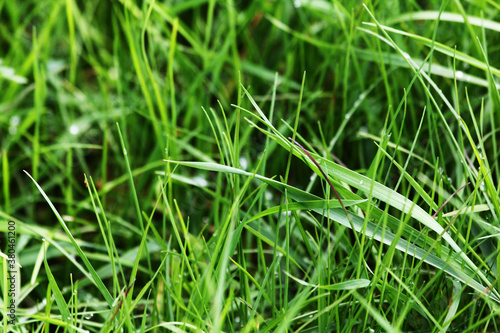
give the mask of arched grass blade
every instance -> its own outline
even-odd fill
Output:
[[[81,258],[92,277],[95,284],[103,296],[110,307],[112,306],[113,302],[113,298],[93,267],[85,254],[78,244],[64,221],[53,204],[39,184],[35,180],[28,172],[24,171],[30,178],[34,183],[42,195],[49,205],[64,230],[74,246],[80,258]]]

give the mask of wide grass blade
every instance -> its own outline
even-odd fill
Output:
[[[47,262],[46,258],[44,258],[44,264],[46,272],[50,287],[53,292],[59,311],[61,312],[62,320],[68,324],[70,324],[71,320],[71,316],[69,308],[67,303],[64,298],[60,289],[53,275]]]

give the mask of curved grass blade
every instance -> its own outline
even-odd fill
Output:
[[[411,20],[437,20],[450,22],[463,23],[465,22],[463,15],[455,13],[448,12],[430,11],[422,11],[418,12],[406,13],[395,17],[386,22],[390,24],[394,23],[405,22]],[[500,23],[484,18],[471,16],[467,16],[468,23],[475,26],[495,31],[500,32]]]
[[[59,310],[61,313],[62,319],[66,324],[70,325],[71,319],[71,314],[67,303],[64,298],[60,289],[51,271],[47,261],[46,257],[44,257],[44,264],[46,272],[50,287],[52,289],[55,300]]]
[[[74,246],[80,258],[81,258],[92,277],[96,286],[104,297],[109,306],[111,307],[113,303],[113,298],[92,265],[83,251],[80,247],[71,233],[69,229],[55,207],[39,184],[35,180],[28,172],[24,171],[28,176],[34,183],[44,198],[47,202],[54,213],[59,222]]]
[[[349,290],[368,287],[370,285],[371,281],[367,279],[355,279],[342,282],[328,285],[316,285],[300,279],[296,277],[285,271],[283,273],[298,283],[302,285],[320,289],[329,290]]]
[[[319,199],[321,200],[301,201],[294,202],[288,204],[286,211],[283,206],[275,206],[271,208],[265,210],[255,215],[244,223],[249,223],[253,221],[264,217],[273,214],[277,213],[280,211],[285,212],[289,212],[297,210],[314,210],[323,211],[330,208],[341,208],[339,201],[337,199],[329,200]],[[363,200],[343,200],[344,207],[347,207],[360,204],[360,203],[367,202],[367,198]]]
[[[427,38],[390,27],[382,25],[378,27],[386,31],[391,32],[411,38],[427,46],[432,48],[436,51],[448,56],[464,62],[474,67],[487,71],[489,66],[484,62],[477,59],[465,53],[458,51],[453,48]],[[383,40],[385,39],[376,33],[365,29],[359,29],[365,32],[373,35]],[[500,76],[500,70],[491,66],[491,73],[496,76]],[[363,23],[368,26],[377,27],[377,25],[373,23]]]

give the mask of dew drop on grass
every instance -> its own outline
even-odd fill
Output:
[[[294,6],[297,8],[301,7],[302,5],[302,1],[300,0],[295,0],[294,2]]]
[[[361,186],[363,184],[363,180],[361,180],[360,182]]]
[[[197,176],[193,178],[193,182],[200,187],[206,187],[208,184],[207,180],[204,178],[200,176]]]
[[[16,115],[15,115],[11,117],[9,121],[11,127],[12,126],[17,127],[19,125],[20,121],[20,117]]]
[[[459,79],[463,78],[464,74],[462,71],[457,71],[455,74],[456,78]]]
[[[12,116],[9,121],[10,124],[9,129],[9,133],[12,134],[12,135],[17,133],[17,128],[20,122],[20,117],[16,115],[14,116]]]
[[[345,119],[349,119],[350,118],[350,114],[348,112],[345,116]]]
[[[246,170],[248,166],[248,162],[246,158],[244,157],[240,157],[239,162],[242,169]]]
[[[42,239],[42,240],[44,243],[46,239],[45,238],[44,236]]]
[[[72,135],[77,135],[79,132],[80,131],[78,126],[73,124],[74,125],[71,125],[69,130]]]

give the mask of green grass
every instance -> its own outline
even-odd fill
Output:
[[[238,1],[234,0],[148,1],[65,1],[0,1],[0,183],[0,332],[25,332],[467,332],[500,331],[500,199],[499,133],[500,83],[500,7],[493,1],[400,1]],[[16,303],[16,326],[8,322],[11,300]],[[13,222],[15,226],[15,245],[8,234]],[[15,268],[16,280],[7,279]]]

